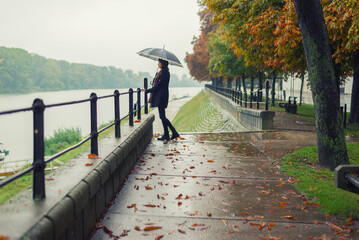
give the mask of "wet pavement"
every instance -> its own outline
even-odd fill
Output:
[[[337,238],[332,226],[324,216],[294,188],[292,179],[280,172],[277,159],[304,146],[315,145],[316,137],[314,132],[283,132],[256,132],[224,134],[202,134],[182,135],[181,140],[164,143],[154,139],[147,148],[130,175],[127,181],[101,222],[97,224],[97,230],[91,239],[247,239],[314,239]]]

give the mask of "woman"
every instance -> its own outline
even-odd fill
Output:
[[[166,140],[172,140],[180,136],[169,120],[166,118],[165,111],[168,105],[169,93],[168,89],[169,85],[170,75],[168,67],[168,61],[159,59],[158,66],[161,70],[156,76],[153,82],[153,87],[146,90],[146,93],[152,93],[151,102],[151,107],[158,107],[159,115],[163,125],[164,131],[164,135],[156,139],[163,141]],[[172,136],[170,139],[168,128],[170,128],[172,132]]]

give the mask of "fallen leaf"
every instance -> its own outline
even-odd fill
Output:
[[[332,223],[328,222],[326,222],[326,224],[332,227],[341,231],[344,231],[342,228]]]
[[[155,240],[158,240],[164,237],[164,235],[160,235],[156,236]]]
[[[134,229],[138,231],[142,231],[141,230],[139,226],[135,226]]]
[[[0,235],[0,239],[2,240],[6,240],[10,238],[6,235]]]
[[[178,206],[181,206],[182,204],[182,202],[178,202]]]
[[[214,162],[214,160],[209,160],[206,162]]]
[[[145,186],[145,189],[148,190],[152,190],[153,188],[149,186]]]
[[[201,226],[205,226],[205,224],[195,224],[197,223],[191,225],[194,227]]]
[[[345,223],[345,226],[350,226],[356,224],[353,222],[349,222]]]
[[[210,217],[213,215],[211,213],[207,213],[207,216]]]
[[[156,205],[150,204],[147,204],[142,206],[151,207],[153,208],[157,206]]]
[[[290,219],[294,220],[298,220],[292,216],[282,216],[282,218]]]
[[[100,157],[95,154],[90,153],[89,155],[88,153],[88,158],[93,159],[100,159]]]
[[[48,178],[46,178],[46,180],[53,181],[54,179],[50,177]],[[1,239],[1,238],[0,237],[0,239]]]
[[[142,230],[146,231],[150,231],[160,229],[163,227],[155,226],[148,226],[150,227],[146,227]]]
[[[178,229],[178,233],[179,232],[183,234],[187,234],[186,233],[184,230]]]
[[[246,213],[240,213],[241,215],[248,216],[250,214]]]
[[[85,166],[92,166],[94,164],[92,163],[86,163]]]
[[[222,183],[226,183],[226,184],[231,182],[223,180],[218,181]]]
[[[135,208],[136,206],[136,204],[132,204],[132,205],[126,207],[129,208]]]

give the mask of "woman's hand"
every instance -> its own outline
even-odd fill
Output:
[[[141,91],[145,91],[145,89],[143,88],[141,88]]]

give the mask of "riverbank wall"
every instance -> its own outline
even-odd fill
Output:
[[[241,107],[241,106],[233,102],[232,100],[221,95],[212,90],[205,88],[206,93],[213,103],[215,103],[217,107],[225,110],[233,116],[238,122],[244,126],[249,130],[269,130],[273,128],[273,119],[275,115],[275,111],[260,110]]]

